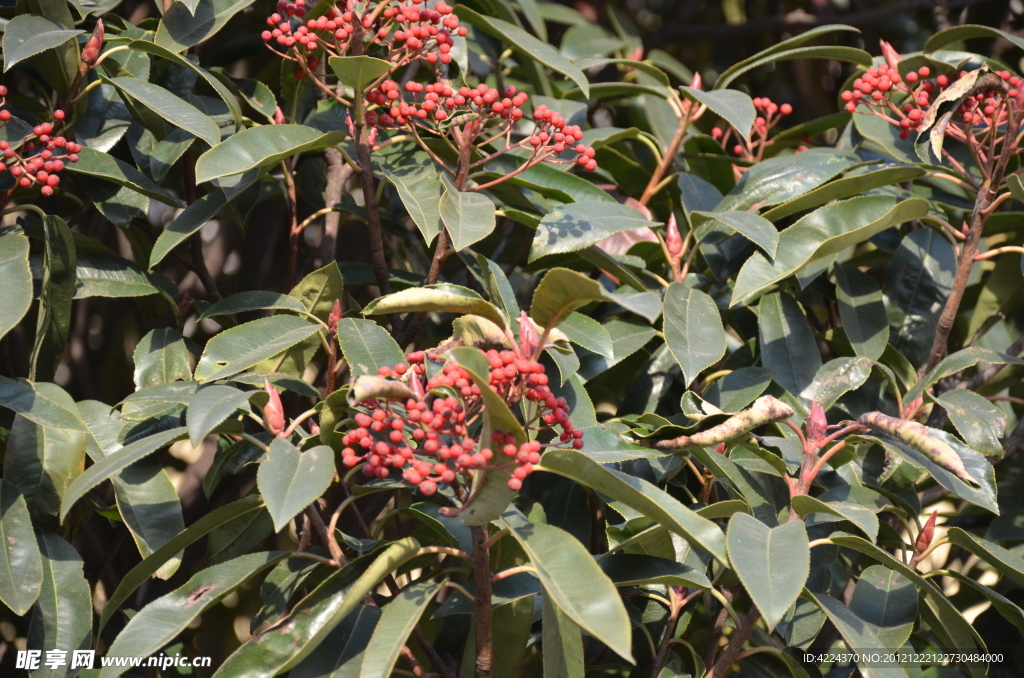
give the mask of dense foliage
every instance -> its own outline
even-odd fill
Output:
[[[918,51],[902,53],[882,40],[877,57],[847,43],[857,30],[844,24],[814,27],[733,64],[707,81],[662,50],[646,52],[627,14],[612,10],[609,32],[567,6],[523,0],[341,2],[180,0],[132,23],[105,4],[31,0],[5,11],[0,119],[0,451],[0,671],[109,678],[134,670],[125,665],[72,666],[71,651],[94,649],[99,657],[212,657],[211,669],[163,665],[162,675],[271,676],[685,676],[1015,676],[1024,629],[1022,307],[1024,82],[1007,62],[963,50],[967,42],[995,38],[1024,50],[1024,40],[982,24],[935,31]],[[846,78],[824,118],[754,91],[766,68],[795,60],[823,62]],[[204,56],[243,9],[263,24],[244,44],[267,50],[258,74],[211,65]],[[82,347],[122,341],[96,368]]]

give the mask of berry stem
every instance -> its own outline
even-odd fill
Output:
[[[471,532],[473,543],[473,571],[475,588],[476,658],[476,678],[491,678],[493,657],[493,629],[491,584],[492,580],[488,545],[488,532],[486,526],[471,526]]]

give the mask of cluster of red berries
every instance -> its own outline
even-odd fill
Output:
[[[761,142],[767,138],[768,132],[780,122],[784,116],[792,115],[793,107],[789,103],[777,104],[767,97],[755,97],[752,101],[758,114],[754,122],[753,130],[756,134],[753,143]],[[712,138],[722,144],[724,149],[733,128],[724,131],[719,127],[714,127],[711,132]],[[733,146],[732,153],[739,156],[751,155],[751,148],[742,144],[738,143]]]
[[[59,173],[65,169],[65,161],[77,162],[81,146],[61,136],[53,136],[54,124],[47,122],[34,127],[32,135],[26,136],[20,147],[20,152],[11,146],[8,141],[0,141],[0,152],[3,156],[0,162],[0,174],[9,171],[23,189],[35,184],[41,185],[41,194],[48,196],[53,194],[53,190],[60,182]],[[11,117],[10,111],[0,109],[0,121],[6,123]],[[58,109],[54,114],[54,119],[59,122],[64,120],[66,114]],[[0,97],[5,96],[8,88],[0,85]]]
[[[570,422],[567,402],[550,391],[543,366],[538,361],[521,358],[511,351],[486,353],[491,368],[488,385],[511,405],[525,399],[531,403],[527,428],[538,431],[560,429],[556,439],[544,444],[535,440],[516,445],[516,436],[509,432],[493,431],[489,446],[470,435],[470,429],[478,423],[483,411],[482,391],[466,370],[452,362],[445,362],[434,376],[427,378],[427,361],[437,362],[438,357],[419,352],[408,355],[409,364],[401,363],[392,368],[382,366],[378,375],[408,383],[415,396],[402,401],[371,399],[359,403],[365,410],[354,415],[355,426],[343,436],[342,462],[349,467],[365,462],[362,472],[368,476],[387,478],[393,470],[401,470],[403,479],[427,495],[435,494],[439,483],[454,483],[460,473],[472,470],[501,470],[509,475],[508,486],[517,491],[539,461],[544,447],[568,445],[578,449],[583,447],[583,434]]]
[[[1006,108],[1002,105],[1002,93],[991,89],[985,89],[977,92],[963,102],[957,111],[958,120],[965,125],[986,128],[997,127],[1005,123],[1007,112]],[[1009,99],[1014,99],[1019,104],[1024,102],[1024,95],[1019,89],[1022,82],[1021,78],[1013,75],[1008,71],[997,71],[996,73],[1009,87],[1005,95]],[[968,73],[960,72],[959,77],[965,77]]]
[[[397,6],[389,5],[379,12],[369,6],[360,14],[353,0],[341,0],[319,17],[307,19],[307,0],[279,0],[275,11],[266,21],[269,28],[262,33],[263,40],[288,49],[295,47],[311,52],[320,47],[335,55],[345,52],[352,36],[357,32],[372,34],[374,43],[388,46],[392,52],[405,51],[403,61],[421,58],[433,63],[440,59],[442,63],[449,64],[455,35],[464,36],[467,32],[453,13],[453,8],[441,1],[432,8],[420,7],[426,0],[410,0],[410,4]]]
[[[446,120],[457,112],[472,112],[482,117],[498,117],[508,120],[520,120],[523,116],[522,106],[529,99],[525,92],[517,92],[514,86],[505,87],[504,96],[499,91],[482,83],[475,88],[462,87],[457,90],[444,83],[424,84],[410,81],[405,84],[405,91],[413,96],[414,100],[410,102],[403,100],[398,83],[392,80],[386,80],[376,89],[367,94],[367,103],[381,107],[381,111],[371,111],[367,116],[367,123],[381,127],[402,126],[416,119],[423,120],[430,118],[439,122]]]
[[[949,87],[949,78],[942,74],[930,81],[931,70],[926,65],[901,77],[897,68],[884,63],[876,67],[872,67],[854,81],[852,90],[844,91],[841,96],[847,112],[854,112],[860,104],[865,104],[873,114],[879,115],[900,127],[900,138],[907,139],[911,132],[919,128],[934,95]],[[899,106],[891,100],[895,95],[905,101]]]
[[[597,167],[595,148],[578,143],[583,139],[583,132],[578,126],[568,125],[563,116],[555,111],[548,109],[544,104],[535,108],[533,117],[536,125],[536,130],[526,141],[536,152],[546,150],[551,153],[559,154],[570,149],[578,154],[574,162],[587,171],[594,171]]]

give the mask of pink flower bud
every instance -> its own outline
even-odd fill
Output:
[[[933,539],[935,526],[937,518],[937,510],[933,510],[931,515],[921,531],[915,543],[915,553],[920,554],[927,550]]]
[[[880,46],[883,57],[891,69],[897,69],[897,64],[901,61],[901,57],[897,52],[890,44],[883,40],[880,40]]]
[[[629,60],[636,61],[642,61],[644,56],[644,48],[641,43],[629,56]]]
[[[83,62],[89,66],[93,67],[99,56],[104,40],[104,26],[101,18],[96,24],[92,36],[90,37],[82,51],[81,57]]]
[[[690,86],[694,89],[701,90],[702,88],[702,80],[701,76],[699,72],[695,72],[692,79]]]
[[[312,435],[317,436],[321,433],[320,428],[315,421],[310,420],[309,424],[309,428]]]
[[[668,219],[666,227],[666,247],[670,255],[675,258],[679,258],[683,250],[683,240],[679,231],[676,217],[673,212]]]
[[[267,378],[265,378],[265,390],[270,398],[264,409],[264,420],[267,430],[276,436],[280,436],[285,427],[285,421],[283,407],[280,397],[276,389],[271,384]]]
[[[531,320],[524,310],[520,317],[520,348],[521,356],[525,358],[532,358],[535,354],[539,345],[539,338],[532,320]]]
[[[286,120],[283,110],[278,106],[274,113],[274,124],[280,125],[285,124]]]
[[[333,333],[337,333],[337,326],[342,316],[342,310],[340,300],[336,299],[333,306],[332,310],[329,315],[328,322],[328,330]]]
[[[805,425],[807,436],[809,440],[820,440],[825,437],[828,423],[824,411],[820,405],[816,402],[812,404],[811,410]]]

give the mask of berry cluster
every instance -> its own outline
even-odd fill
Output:
[[[438,357],[420,352],[409,354],[408,363],[379,369],[379,376],[407,383],[415,395],[402,401],[369,399],[359,404],[363,410],[354,415],[355,426],[343,436],[342,462],[350,468],[365,461],[362,471],[365,475],[380,478],[388,477],[392,470],[401,470],[403,479],[427,495],[435,494],[439,483],[455,483],[458,476],[473,470],[500,470],[509,475],[508,486],[517,491],[539,461],[542,449],[566,444],[580,450],[583,446],[583,434],[570,422],[567,402],[550,391],[543,366],[535,360],[523,358],[511,351],[489,351],[487,357],[490,365],[489,386],[511,405],[527,400],[527,430],[541,432],[559,430],[557,437],[546,443],[534,440],[517,445],[515,434],[494,430],[489,444],[471,435],[480,421],[484,406],[480,388],[465,369],[453,362],[444,362],[433,376],[428,377],[428,361],[432,364],[430,373],[438,363]]]
[[[550,153],[559,154],[570,148],[578,154],[574,162],[589,171],[595,170],[597,166],[595,158],[595,148],[578,143],[583,139],[583,131],[576,125],[566,125],[567,121],[558,113],[549,109],[543,105],[535,107],[534,114],[534,121],[538,129],[525,141],[538,152],[548,151]]]
[[[741,139],[739,143],[734,144],[731,150],[734,155],[758,162],[762,158],[764,150],[772,143],[768,139],[768,132],[780,123],[783,117],[792,114],[793,108],[789,103],[777,104],[767,97],[754,97],[753,103],[758,115],[755,119],[750,142],[746,142]],[[725,130],[719,127],[714,127],[711,132],[712,138],[719,142],[726,149],[731,134],[734,130],[731,126]]]
[[[528,95],[511,86],[505,88],[503,97],[499,91],[482,83],[475,88],[462,87],[457,90],[444,83],[424,84],[410,81],[405,84],[405,91],[413,96],[412,102],[402,100],[399,84],[392,80],[386,80],[376,89],[367,94],[367,103],[380,107],[380,111],[371,111],[367,116],[367,123],[381,127],[403,126],[416,119],[423,120],[431,119],[440,122],[459,112],[473,113],[483,118],[493,117],[515,121],[523,117],[522,105],[526,103]]]
[[[949,87],[949,77],[940,74],[933,80],[928,79],[931,74],[930,68],[925,66],[901,76],[897,68],[884,63],[879,66],[870,68],[860,77],[854,81],[852,90],[844,91],[841,96],[847,112],[854,112],[862,103],[872,113],[886,119],[900,127],[900,138],[907,139],[911,132],[919,128],[934,95]],[[901,106],[894,102],[894,98],[902,100]]]
[[[59,173],[65,169],[65,162],[77,162],[81,146],[61,136],[52,136],[56,124],[48,122],[35,127],[32,134],[25,137],[20,146],[20,150],[5,140],[0,142],[0,152],[3,156],[0,162],[0,174],[9,171],[20,187],[25,188],[38,184],[43,195],[53,195],[53,190],[60,182]],[[0,110],[0,119],[4,124],[11,119],[11,113],[6,110]],[[65,119],[65,113],[58,109],[54,114],[54,119],[58,125]],[[7,88],[0,85],[0,97],[6,96]]]

